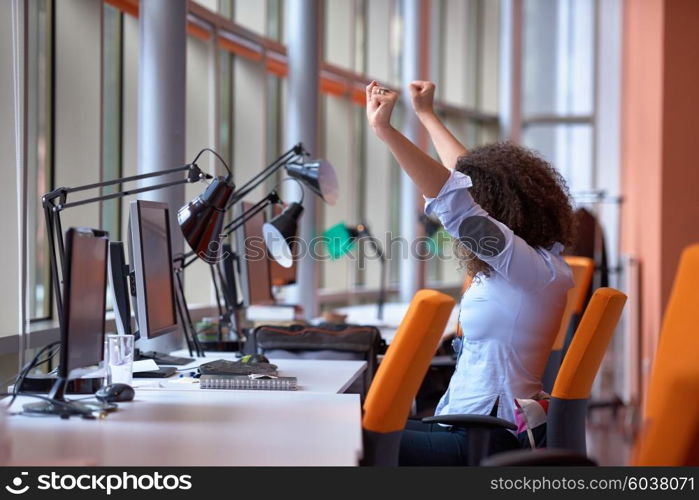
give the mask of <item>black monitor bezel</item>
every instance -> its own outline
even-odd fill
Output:
[[[102,298],[103,307],[102,314],[102,325],[100,339],[100,345],[104,344],[106,326],[105,322],[106,304],[106,294],[108,278],[107,274],[108,260],[108,249],[109,245],[108,232],[100,230],[80,227],[81,228],[69,228],[66,233],[65,244],[65,271],[63,279],[63,302],[64,320],[61,325],[60,331],[61,339],[61,347],[58,371],[58,376],[66,380],[73,370],[85,367],[68,367],[68,363],[70,347],[70,308],[72,297],[72,275],[74,263],[72,262],[73,254],[73,240],[76,236],[83,237],[99,238],[105,240],[104,247],[104,270]]]
[[[179,326],[175,289],[175,281],[172,251],[172,241],[169,204],[165,203],[142,200],[133,200],[130,205],[130,265],[134,274],[134,280],[136,296],[134,311],[135,311],[139,334],[143,338],[153,339],[178,330]],[[142,246],[143,236],[141,224],[141,208],[162,209],[165,213],[168,252],[167,259],[170,264],[171,276],[172,315],[174,323],[156,330],[151,329],[150,325],[147,305],[148,301],[145,283],[145,267],[143,259],[143,250]]]

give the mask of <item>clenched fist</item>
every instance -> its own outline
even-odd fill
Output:
[[[434,83],[427,81],[413,81],[408,86],[413,108],[418,115],[423,114],[428,114],[433,112],[433,108],[435,87]]]
[[[366,88],[366,107],[367,117],[369,124],[377,135],[381,136],[383,133],[391,128],[390,121],[393,109],[398,98],[398,94],[386,88],[380,86],[376,81],[372,81]]]

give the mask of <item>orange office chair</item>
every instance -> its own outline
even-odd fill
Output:
[[[699,322],[699,243],[685,249],[681,257],[670,298],[665,312],[657,350],[652,368],[644,412],[644,425],[635,447],[634,462],[638,465],[699,465],[699,388],[699,337],[697,333]]]
[[[594,293],[579,324],[570,347],[560,368],[549,404],[547,420],[547,446],[563,449],[576,454],[585,453],[585,426],[586,406],[594,379],[610,340],[620,318],[627,296],[612,288],[599,288]],[[469,447],[478,445],[479,449],[470,450],[472,465],[478,465],[487,454],[489,439],[485,438],[493,427],[515,428],[514,424],[494,417],[483,415],[444,415],[425,418],[422,422],[440,423],[465,427],[469,428]]]
[[[564,449],[586,454],[586,444],[585,421],[588,401],[593,383],[605,353],[618,323],[627,298],[625,294],[611,288],[599,288],[594,293],[577,328],[559,371],[551,396],[547,419],[547,446]]]
[[[654,396],[653,409],[655,416],[646,420],[636,441],[632,455],[632,464],[638,466],[699,466],[699,396],[699,365],[678,367],[663,375],[663,382],[668,383],[667,387],[659,385],[660,393]]]
[[[368,392],[364,405],[364,413],[362,422],[364,438],[364,450],[363,465],[397,465],[400,440],[410,412],[410,408],[430,364],[455,303],[454,299],[442,293],[431,290],[420,290],[415,295],[406,314],[403,319],[378,368]]]
[[[581,317],[594,270],[594,261],[588,257],[565,256],[564,259],[572,270],[574,286],[567,293],[566,305],[562,317],[560,328],[553,344],[547,365],[542,378],[542,382],[545,391],[550,392],[556,379],[564,353],[564,345],[569,344],[570,340],[566,342],[569,332],[574,332],[577,325],[577,320]]]
[[[699,356],[699,336],[697,330],[699,317],[699,243],[685,249],[682,255],[664,318],[657,350],[652,368],[644,415],[644,424],[635,444],[631,464],[642,466],[680,466],[699,465]],[[565,452],[549,448],[525,455],[518,452],[502,454],[487,460],[488,465],[504,465],[571,464],[575,459]]]

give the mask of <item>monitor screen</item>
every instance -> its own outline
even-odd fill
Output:
[[[241,287],[243,291],[245,305],[261,305],[274,303],[274,297],[272,293],[269,262],[263,236],[262,227],[265,222],[264,212],[259,212],[245,222],[242,228],[236,232],[238,253],[241,257]],[[244,213],[252,207],[253,203],[242,202],[238,208],[239,213]]]
[[[67,233],[66,246],[66,275],[64,281],[64,322],[62,336],[63,345],[60,371],[62,377],[67,377],[72,370],[83,368],[98,364],[103,358],[103,347],[105,327],[108,240],[106,232],[83,228],[70,228]]]
[[[130,221],[131,225],[132,263],[134,270],[136,297],[136,309],[139,334],[148,338],[152,338],[177,330],[177,322],[169,221],[168,204],[138,200],[131,203]]]

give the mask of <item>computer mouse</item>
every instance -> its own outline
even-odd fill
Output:
[[[135,395],[135,392],[133,388],[127,384],[123,383],[116,383],[108,385],[102,387],[95,392],[95,397],[99,400],[106,403],[132,401]]]

